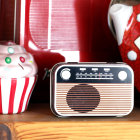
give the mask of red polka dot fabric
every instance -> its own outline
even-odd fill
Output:
[[[130,18],[124,34],[123,41],[119,48],[121,53],[121,55],[123,59],[123,61],[130,65],[134,71],[135,77],[135,85],[139,91],[140,93],[140,50],[138,46],[137,46],[135,42],[140,36],[140,22],[138,22],[137,17],[140,13],[140,5],[138,5],[133,7],[133,13]],[[135,52],[137,56],[135,60],[131,60],[128,56],[128,55],[130,51],[134,51]],[[140,43],[138,44],[140,45]]]

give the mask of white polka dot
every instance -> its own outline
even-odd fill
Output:
[[[140,22],[140,14],[138,14],[137,17],[137,21]]]
[[[137,53],[133,51],[129,51],[131,52],[128,52],[128,59],[132,61],[135,61],[137,58]]]

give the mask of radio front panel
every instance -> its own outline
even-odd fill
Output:
[[[128,114],[132,111],[133,107],[133,89],[134,91],[133,82],[133,72],[129,66],[120,64],[67,64],[63,64],[55,68],[52,72],[51,81],[52,85],[51,100],[51,106],[54,113],[59,116],[115,116],[124,116]]]
[[[57,73],[56,78],[57,76],[56,82],[59,83],[92,83],[92,82],[97,83],[132,83],[132,73],[128,68],[120,67],[96,67],[88,66],[90,67],[84,66],[80,66],[82,67],[76,66],[66,66],[61,68],[60,68]],[[123,80],[122,80],[123,78],[127,78]]]

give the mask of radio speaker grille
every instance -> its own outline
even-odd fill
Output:
[[[91,84],[85,83],[87,84],[75,83],[60,83],[56,85],[55,98],[55,108],[58,114],[62,115],[63,116],[74,116],[82,115],[80,116],[87,115],[91,116],[93,115],[98,116],[96,115],[102,116],[106,115],[107,116],[126,115],[131,111],[133,104],[133,97],[132,92],[133,94],[133,89],[132,84],[115,84],[107,83],[109,84],[104,84],[98,83],[100,84],[93,83],[95,84]]]
[[[79,84],[81,85],[77,85],[73,87],[69,90],[67,94],[67,98],[66,98],[68,106],[75,111],[82,113],[86,113],[90,111],[91,111],[97,107],[100,101],[100,97],[99,93],[97,89],[90,85],[84,84]]]

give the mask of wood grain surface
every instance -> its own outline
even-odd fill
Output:
[[[72,140],[74,139],[89,140],[135,140],[140,139],[140,132],[139,134],[140,128],[140,122],[62,122],[47,122],[33,122],[31,123],[14,123],[14,125],[9,125],[13,127],[12,128],[13,138],[19,140],[40,140],[44,139],[49,140],[56,140],[54,139],[63,140]]]
[[[38,105],[31,105],[27,111],[25,113],[17,115],[1,115],[0,118],[0,122],[6,124],[11,129],[13,140],[67,140],[73,140],[77,139],[86,140],[139,140],[140,138],[140,110],[139,108],[135,109],[134,110],[129,116],[123,118],[101,117],[76,118],[58,118],[53,115],[49,109],[49,106],[45,104],[40,105],[36,104]]]

